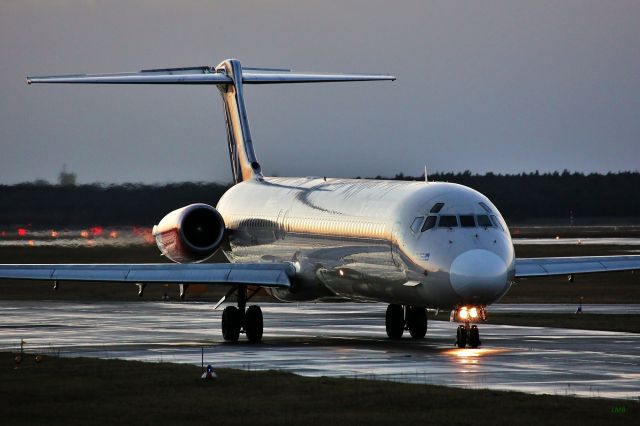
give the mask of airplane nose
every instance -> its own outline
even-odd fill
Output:
[[[490,251],[482,249],[474,249],[465,252],[456,257],[452,263],[450,270],[450,280],[453,290],[459,295],[466,300],[473,301],[480,303],[490,303],[507,289],[507,266],[503,260],[497,255]]]

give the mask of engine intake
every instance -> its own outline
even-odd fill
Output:
[[[176,263],[189,263],[202,262],[214,254],[223,241],[225,230],[224,220],[218,211],[210,205],[198,203],[190,205],[173,211],[165,216],[153,229],[153,236],[155,237],[157,246],[164,255]]]

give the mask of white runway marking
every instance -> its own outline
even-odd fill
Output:
[[[430,321],[427,338],[417,342],[405,337],[400,341],[388,341],[384,328],[385,304],[286,304],[262,303],[265,320],[264,342],[256,346],[242,340],[236,344],[224,343],[219,332],[221,311],[212,311],[212,304],[185,302],[52,302],[0,301],[1,318],[0,350],[17,349],[21,338],[26,340],[28,353],[58,351],[65,356],[86,356],[200,364],[201,348],[205,348],[205,362],[214,366],[261,370],[274,369],[310,376],[345,376],[477,388],[505,389],[536,393],[567,394],[595,397],[640,398],[640,334],[492,325],[480,325],[483,346],[479,349],[453,349],[456,324],[437,321]],[[529,311],[534,309],[533,305],[527,305]],[[626,311],[638,309],[631,306]],[[511,305],[506,310],[516,309]]]

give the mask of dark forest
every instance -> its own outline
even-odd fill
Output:
[[[437,173],[429,176],[429,181],[443,181],[459,183],[476,189],[491,199],[509,222],[521,224],[627,224],[640,223],[640,172],[630,172],[599,174],[571,173],[567,171],[541,174],[537,172],[507,175],[489,173],[482,175],[467,173]],[[181,183],[162,185],[51,185],[44,183],[27,183],[0,187],[0,226],[29,224],[35,228],[51,226],[124,225],[151,225],[156,223],[167,213],[175,209],[194,202],[202,202],[215,205],[228,186],[214,183]],[[411,177],[400,174],[390,179],[407,180],[423,180],[425,176]]]

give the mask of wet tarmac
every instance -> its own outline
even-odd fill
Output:
[[[431,320],[427,338],[417,342],[405,337],[400,341],[389,341],[384,332],[384,304],[261,304],[265,318],[264,343],[253,345],[241,340],[238,344],[224,343],[219,332],[221,312],[212,310],[211,304],[188,302],[99,302],[95,303],[0,301],[0,350],[16,350],[21,338],[27,342],[25,349],[31,353],[59,353],[64,356],[84,356],[200,364],[203,348],[205,364],[254,370],[275,369],[310,376],[343,376],[446,385],[468,388],[488,388],[552,394],[640,399],[640,334],[483,324],[480,328],[483,344],[480,349],[457,349],[453,346],[456,324]],[[585,305],[600,312],[638,313],[638,305]],[[572,305],[525,305],[528,310],[568,309]],[[498,305],[500,310],[518,309],[513,305]]]

